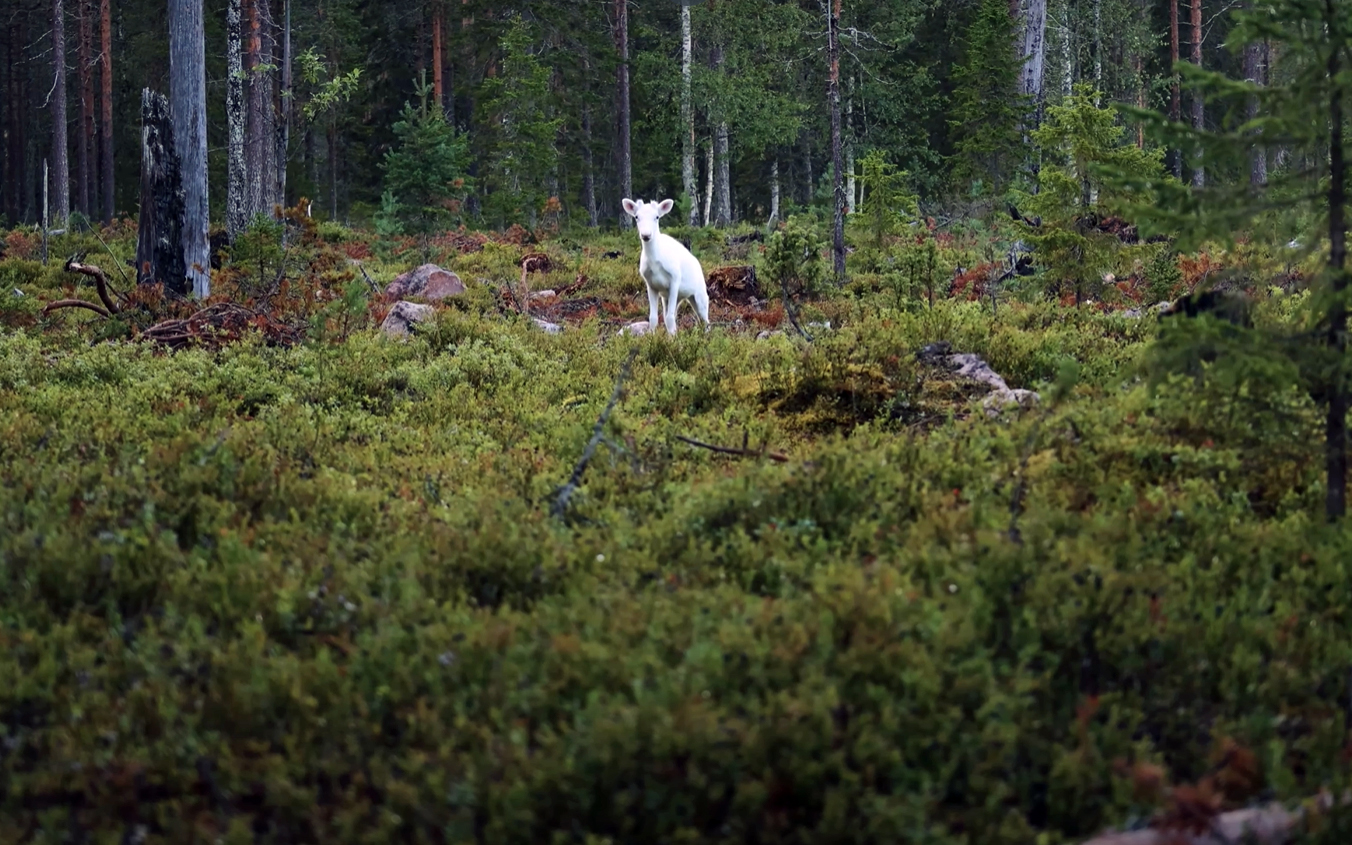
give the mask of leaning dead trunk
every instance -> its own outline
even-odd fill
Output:
[[[164,283],[166,291],[186,296],[187,288],[181,234],[184,199],[169,102],[163,95],[144,88],[142,95],[142,153],[136,270],[138,283]]]

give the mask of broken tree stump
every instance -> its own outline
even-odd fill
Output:
[[[146,88],[142,93],[142,157],[136,269],[138,284],[163,283],[165,290],[185,297],[188,293],[186,268],[184,262],[181,233],[185,204],[179,159],[176,151],[169,102],[163,95]]]

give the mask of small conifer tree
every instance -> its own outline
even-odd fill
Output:
[[[440,109],[428,101],[431,88],[423,78],[416,87],[419,103],[416,108],[408,101],[393,129],[400,142],[394,149],[387,151],[383,163],[385,191],[379,222],[386,231],[416,234],[422,237],[460,217],[463,201],[469,190],[469,181],[466,175],[469,159],[467,140],[446,121]]]

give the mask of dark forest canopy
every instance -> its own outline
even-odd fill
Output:
[[[826,40],[831,8],[819,0],[711,0],[685,7],[677,0],[543,0],[514,3],[461,0],[362,2],[358,0],[208,0],[204,6],[211,219],[224,220],[227,191],[230,4],[240,16],[240,61],[250,172],[276,172],[277,149],[285,148],[285,178],[271,185],[272,199],[314,199],[315,213],[357,224],[373,220],[388,184],[384,156],[402,143],[398,127],[406,107],[419,108],[419,78],[430,88],[429,99],[462,137],[465,211],[490,226],[529,221],[554,196],[571,222],[615,221],[624,190],[619,59],[626,52],[633,192],[642,197],[681,195],[684,139],[701,222],[766,219],[777,179],[785,208],[830,200],[832,155]],[[1171,108],[1171,12],[1181,15],[1176,50],[1232,78],[1263,78],[1265,57],[1225,49],[1235,1],[1201,2],[1200,29],[1176,0],[849,0],[840,4],[840,95],[844,168],[853,177],[870,150],[883,150],[925,202],[997,195],[1035,164],[1017,125],[1030,106],[1035,114],[1067,98],[1076,82],[1094,84],[1107,102]],[[113,211],[134,216],[138,203],[141,88],[170,92],[166,3],[149,0],[6,0],[0,42],[3,214],[8,223],[35,222],[41,213],[42,162],[53,157],[53,9],[63,16],[70,208],[99,220]],[[689,8],[691,74],[688,112],[682,109],[682,8]],[[1029,99],[1019,98],[1021,71],[1042,68]],[[851,178],[846,200],[854,206],[863,187]],[[1208,127],[1225,117],[1218,108],[1200,114]],[[265,208],[268,190],[260,189],[254,207]],[[1181,107],[1193,117],[1187,91]]]

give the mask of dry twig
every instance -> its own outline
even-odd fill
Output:
[[[780,453],[765,451],[768,444],[763,444],[760,450],[752,450],[745,448],[725,447],[706,443],[676,434],[676,439],[691,445],[717,453],[743,457],[768,458],[773,461],[781,463],[789,461],[789,457]]]
[[[604,427],[620,398],[624,382],[627,378],[633,361],[639,351],[636,346],[630,352],[620,370],[609,402],[595,423],[592,435],[568,481],[557,493],[551,506],[551,515],[556,518],[561,518],[566,515],[570,499],[579,487],[583,475],[599,444],[603,438]]]

